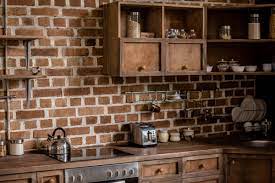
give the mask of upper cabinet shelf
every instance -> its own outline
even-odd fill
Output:
[[[17,40],[30,41],[38,39],[43,39],[43,37],[35,36],[20,36],[16,35],[18,36],[8,35],[0,35],[0,40]]]

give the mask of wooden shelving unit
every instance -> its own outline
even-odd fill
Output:
[[[271,14],[271,8],[275,7],[275,4],[262,5],[248,4],[236,4],[214,3],[214,5],[209,2],[194,3],[178,4],[154,3],[122,2],[115,2],[104,6],[105,33],[104,34],[105,41],[104,46],[104,73],[113,76],[135,76],[178,75],[182,75],[205,74],[207,64],[216,66],[221,59],[228,60],[233,59],[239,61],[241,65],[260,65],[264,63],[271,63],[271,59],[274,54],[275,46],[275,39],[269,39],[269,18]],[[127,38],[126,21],[128,12],[137,11],[141,12],[142,18],[142,32],[154,32],[155,38]],[[256,12],[260,14],[261,20],[261,40],[248,40],[248,20],[251,12]],[[165,31],[170,28],[183,29],[187,30],[194,28],[197,34],[197,39],[169,39],[165,38]],[[232,30],[232,40],[222,40],[218,38],[218,31],[221,25],[230,25]],[[240,74],[254,75],[273,75],[273,73],[259,72],[249,73],[245,72]],[[214,73],[215,74],[228,74],[226,73]]]

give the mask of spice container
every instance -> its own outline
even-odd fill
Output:
[[[15,140],[10,140],[9,143],[9,154],[12,155],[23,155],[24,153],[23,139],[19,139]]]
[[[222,25],[219,31],[219,37],[222,39],[226,40],[230,40],[231,38],[231,26],[227,25],[224,25],[223,27]]]
[[[260,33],[260,27],[259,14],[251,14],[250,16],[250,20],[248,26],[248,39],[259,39],[261,38]]]
[[[127,21],[127,37],[134,38],[140,38],[141,32],[141,23],[140,12],[131,12],[128,14]]]
[[[161,130],[160,131],[158,135],[158,138],[159,142],[166,143],[164,142],[168,142],[169,138],[169,135],[167,131],[168,130],[163,129]]]
[[[270,17],[270,38],[275,39],[275,8],[272,8],[272,13]]]
[[[0,140],[0,157],[3,157],[7,155],[7,153],[6,144],[4,140]]]
[[[197,37],[197,35],[194,29],[191,29],[188,36],[189,39],[196,39]]]
[[[179,142],[181,140],[180,135],[180,133],[178,132],[173,132],[171,133],[170,134],[170,141],[173,142]]]

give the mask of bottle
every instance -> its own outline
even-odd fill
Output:
[[[3,157],[7,155],[7,153],[6,144],[4,140],[0,140],[0,157]]]
[[[260,34],[261,32],[260,27],[259,14],[251,14],[250,16],[250,20],[248,26],[248,39],[261,39],[261,35]]]
[[[127,37],[134,38],[140,38],[141,32],[141,23],[140,12],[131,12],[128,14],[127,21]]]

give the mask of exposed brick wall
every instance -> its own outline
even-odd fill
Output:
[[[25,107],[25,83],[21,81],[14,81],[10,83],[11,94],[18,96],[11,101],[11,138],[25,138],[26,149],[34,148],[37,140],[45,140],[48,133],[52,133],[53,129],[59,126],[65,128],[73,145],[82,146],[103,144],[118,141],[124,141],[128,139],[129,124],[138,121],[153,122],[157,128],[182,129],[190,126],[194,128],[197,134],[203,135],[208,134],[226,133],[234,130],[229,114],[233,106],[238,105],[244,96],[248,94],[254,95],[255,89],[255,78],[248,76],[185,76],[112,78],[101,74],[102,67],[103,37],[103,24],[102,11],[98,6],[108,0],[8,0],[8,33],[12,35],[31,35],[44,36],[45,40],[35,40],[31,52],[32,57],[31,66],[40,66],[48,77],[44,79],[34,80],[30,109]],[[126,101],[127,96],[121,93],[128,91],[145,91],[156,90],[189,90],[187,103],[180,102],[165,104],[161,104],[162,112],[153,114],[146,111],[142,104],[131,103]],[[8,65],[10,74],[17,73],[24,68],[24,50],[21,42],[14,41],[10,43]],[[204,101],[205,105],[216,114],[214,121],[206,122],[199,117],[200,108],[194,101]],[[0,101],[0,130],[3,137],[4,106],[4,101]],[[194,110],[185,118],[183,110],[184,106]]]

